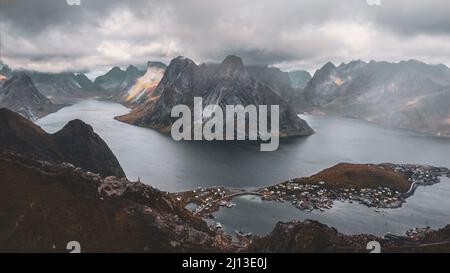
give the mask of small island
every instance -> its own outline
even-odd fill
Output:
[[[309,177],[296,178],[271,186],[252,191],[244,189],[233,189],[224,187],[200,188],[189,191],[174,194],[175,198],[186,206],[191,207],[194,214],[207,218],[221,207],[233,208],[232,198],[241,195],[256,195],[261,196],[263,200],[269,201],[288,202],[300,209],[309,211],[330,209],[333,205],[333,201],[338,200],[342,201],[355,202],[377,209],[386,208],[399,208],[414,192],[419,186],[436,184],[440,182],[440,177],[445,176],[450,177],[450,172],[448,168],[422,165],[385,163],[381,164],[359,164],[341,163]]]

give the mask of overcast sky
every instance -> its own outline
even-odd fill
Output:
[[[68,6],[65,0],[0,0],[0,60],[12,67],[52,72],[67,71],[89,71],[104,70],[114,65],[141,64],[154,60],[167,62],[179,55],[187,56],[197,62],[219,62],[228,54],[240,55],[246,64],[263,64],[274,65],[286,70],[305,69],[313,72],[328,61],[338,64],[356,59],[396,61],[416,59],[429,63],[443,63],[450,67],[450,0],[235,0],[81,0],[81,6]]]

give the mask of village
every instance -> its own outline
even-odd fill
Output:
[[[382,209],[397,208],[401,207],[407,197],[411,196],[419,186],[432,185],[440,182],[439,176],[450,176],[450,171],[446,168],[441,168],[419,165],[383,164],[383,166],[389,168],[393,171],[403,173],[407,178],[411,185],[409,190],[403,193],[384,186],[380,186],[372,188],[363,188],[357,189],[356,187],[344,188],[332,188],[328,186],[326,181],[319,181],[313,184],[304,184],[301,179],[300,181],[292,179],[284,183],[265,188],[260,190],[263,200],[282,202],[289,202],[300,210],[304,210],[310,212],[314,210],[324,211],[332,208],[333,202],[337,200],[351,203],[355,202],[375,209],[378,213]]]
[[[432,185],[440,182],[440,176],[450,177],[450,171],[446,168],[440,168],[418,165],[384,164],[381,166],[393,172],[404,174],[410,184],[409,190],[402,192],[385,186],[356,188],[358,187],[340,188],[330,187],[326,181],[317,181],[313,183],[305,183],[305,180],[293,179],[283,183],[253,191],[242,189],[235,189],[223,187],[199,187],[193,190],[174,194],[175,198],[196,215],[205,219],[215,219],[214,213],[222,208],[232,208],[236,205],[232,201],[234,197],[242,195],[259,195],[263,201],[288,202],[300,210],[310,212],[317,210],[322,212],[332,208],[335,201],[358,203],[375,209],[375,212],[380,212],[384,209],[400,208],[407,198],[412,195],[418,186]],[[413,240],[422,238],[431,228],[418,228],[407,232],[407,238]],[[252,234],[236,230],[233,235],[240,244],[246,244],[251,240]],[[223,233],[223,228],[220,222],[210,221],[210,228]]]
[[[175,194],[176,199],[184,204],[186,208],[193,212],[194,214],[203,218],[213,218],[215,217],[211,214],[221,208],[231,208],[235,206],[235,204],[231,202],[232,198],[241,194],[245,194],[245,190],[239,189],[234,189],[223,187],[215,187],[209,188],[199,187],[195,189],[190,191]]]
[[[305,210],[310,212],[314,210],[318,210],[323,211],[327,209],[331,209],[335,200],[352,202],[358,202],[369,207],[384,208],[390,208],[399,207],[403,201],[401,194],[397,191],[393,191],[386,187],[380,187],[376,189],[363,188],[359,190],[354,188],[337,190],[331,190],[326,188],[326,182],[320,180],[319,184],[310,185],[312,184],[299,185],[294,182],[289,182],[275,186],[270,188],[266,188],[262,191],[263,195],[263,200],[283,202],[289,202],[300,210]]]
[[[423,186],[432,185],[440,182],[439,177],[444,176],[450,177],[450,170],[446,168],[440,167],[442,168],[420,165],[393,165],[391,167],[394,172],[398,172],[406,174],[408,176],[408,180],[411,184],[410,190],[404,194],[405,198],[413,194],[415,190],[419,186]]]

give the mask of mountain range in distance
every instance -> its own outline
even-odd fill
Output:
[[[256,83],[269,89],[297,113],[307,113],[323,115],[335,115],[360,119],[387,126],[411,130],[441,136],[450,136],[450,69],[444,65],[433,65],[411,60],[397,63],[370,61],[372,62],[354,61],[337,66],[330,62],[315,72],[312,78],[307,71],[297,71],[285,72],[275,67],[259,66],[244,66],[242,79],[248,78]],[[160,129],[168,126],[167,112],[158,114],[162,120],[160,125],[154,122],[156,114],[149,114],[149,109],[156,105],[160,97],[170,97],[168,85],[174,83],[176,77],[167,71],[167,66],[159,62],[149,62],[146,68],[130,65],[126,70],[116,67],[92,81],[82,73],[60,73],[56,74],[27,71],[13,71],[5,65],[0,71],[0,93],[4,93],[4,83],[19,73],[25,72],[30,77],[38,92],[55,104],[70,104],[81,99],[96,97],[104,98],[121,103],[132,109],[131,115],[117,118],[131,124]],[[28,108],[10,98],[0,101],[0,106],[9,107],[29,118],[40,117],[51,112],[36,110],[36,103]],[[197,72],[203,69],[205,71],[216,71],[221,64],[198,64],[190,81],[198,87],[206,82],[213,83],[212,79],[214,72]],[[203,100],[209,104],[217,93],[210,88],[211,96]],[[230,89],[244,87],[237,76],[235,80],[236,86]],[[264,103],[275,104],[275,101],[268,100]],[[43,100],[42,105],[48,104]]]
[[[343,116],[365,120],[387,126],[406,129],[443,136],[450,136],[450,69],[443,65],[431,65],[413,60],[396,63],[380,62],[372,61],[368,63],[360,61],[355,61],[337,66],[330,62],[317,71],[304,89],[304,98],[302,108],[313,113]]]
[[[239,57],[230,55],[219,64],[204,64],[198,65],[188,58],[178,57],[172,60],[158,85],[151,96],[143,103],[133,109],[131,113],[117,118],[118,120],[135,125],[156,129],[164,133],[169,133],[174,120],[171,116],[172,108],[177,105],[186,105],[192,110],[194,106],[194,97],[201,97],[203,101],[203,107],[210,105],[218,105],[224,112],[227,105],[241,105],[245,106],[252,105],[280,105],[280,137],[310,135],[313,131],[306,122],[298,117],[289,103],[284,100],[280,94],[291,87],[287,85],[285,89],[283,80],[276,77],[272,80],[271,76],[275,73],[266,72],[270,68],[247,68]],[[279,74],[283,75],[281,71],[277,70]],[[289,81],[289,76],[287,75],[286,80]],[[203,124],[208,120],[203,119]]]
[[[9,79],[3,79],[5,80],[2,86],[0,86],[0,106],[5,107],[14,111],[31,120],[35,120],[48,114],[56,111],[60,109],[63,105],[57,105],[53,103],[45,96],[38,91],[29,76],[23,73],[16,74]]]
[[[161,79],[167,67],[164,63],[158,62],[148,62],[147,67],[145,71],[141,70],[135,66],[131,65],[125,70],[123,70],[118,67],[114,67],[104,75],[96,78],[94,82],[101,89],[106,91],[106,97],[113,100],[129,105],[137,104],[143,100],[154,90]]]

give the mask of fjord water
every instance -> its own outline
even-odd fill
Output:
[[[116,121],[113,117],[128,113],[129,109],[117,103],[97,100],[85,100],[36,121],[45,131],[52,133],[58,131],[70,120],[80,119],[92,125],[94,129],[107,143],[117,157],[130,180],[140,180],[162,190],[173,191],[180,191],[197,187],[222,185],[232,187],[247,188],[262,187],[284,181],[294,177],[308,176],[340,162],[367,163],[391,162],[396,163],[414,163],[450,167],[450,139],[439,138],[403,130],[382,127],[358,120],[336,117],[302,116],[317,133],[312,136],[288,140],[281,144],[277,152],[259,152],[259,145],[246,143],[175,142],[169,137],[150,129],[133,126]],[[260,198],[243,196],[235,199],[236,207],[232,209],[223,209],[217,212],[215,221],[221,222],[225,230],[232,234],[236,229],[261,235],[270,231],[278,221],[313,219],[335,227],[340,231],[348,234],[367,233],[382,235],[388,232],[401,235],[410,228],[429,226],[439,229],[450,222],[450,180],[445,178],[439,184],[427,187],[420,187],[414,196],[410,197],[402,208],[389,210],[378,213],[361,205],[338,202],[329,211],[305,213],[286,203],[262,202]]]
[[[417,227],[429,227],[439,229],[450,223],[450,179],[445,177],[441,179],[440,183],[431,186],[419,187],[413,196],[411,196],[401,208],[393,209],[385,209],[378,213],[374,209],[355,203],[336,201],[331,209],[323,212],[317,211],[308,212],[297,209],[289,203],[272,202],[262,201],[260,197],[254,196],[242,196],[234,198],[235,207],[231,209],[224,208],[214,214],[216,218],[212,221],[220,222],[227,233],[232,234],[236,230],[258,234],[266,234],[272,231],[277,222],[282,221],[286,222],[294,219],[299,220],[316,220],[324,224],[334,227],[340,232],[347,234],[372,234],[382,236],[387,234],[404,235],[409,229]]]
[[[367,163],[381,163],[385,162],[402,163],[414,163],[450,167],[450,139],[439,138],[407,131],[382,127],[359,120],[335,117],[302,116],[317,133],[307,137],[285,140],[276,152],[260,152],[260,145],[242,142],[235,143],[223,142],[175,142],[170,137],[153,130],[129,125],[115,120],[115,116],[129,113],[129,109],[117,103],[98,100],[86,100],[64,108],[37,121],[38,125],[48,132],[53,133],[59,130],[70,120],[79,119],[93,126],[94,130],[105,140],[118,159],[130,180],[140,180],[162,190],[173,191],[180,191],[201,186],[215,186],[219,185],[242,188],[262,187],[284,181],[294,177],[308,176],[340,162]]]

